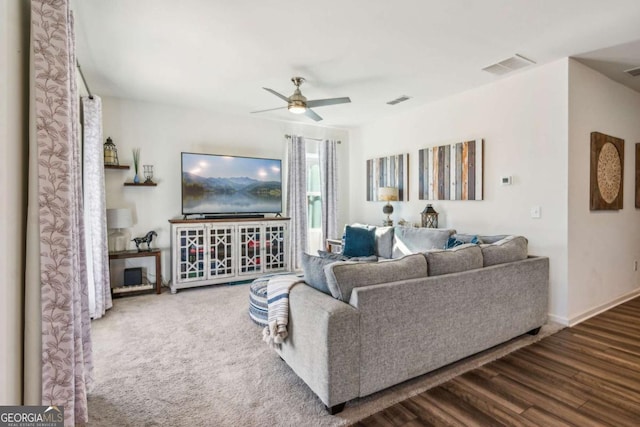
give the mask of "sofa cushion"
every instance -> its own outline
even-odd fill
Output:
[[[483,244],[481,247],[483,258],[483,266],[488,266],[517,261],[526,259],[528,255],[528,242],[526,238],[522,236],[509,236],[490,244]]]
[[[375,255],[375,235],[376,227],[372,226],[352,225],[346,225],[345,232],[344,244],[342,252],[343,255],[351,257],[358,257]]]
[[[467,243],[458,246],[452,249],[444,250],[433,250],[426,253],[428,265],[428,270],[429,276],[435,276],[464,271],[481,268],[483,267],[483,261],[482,250],[477,244],[471,243]]]
[[[399,258],[408,254],[425,252],[432,249],[444,249],[450,236],[455,232],[455,230],[447,229],[417,228],[396,226],[394,229],[392,258]]]
[[[306,253],[302,253],[301,263],[304,273],[304,281],[310,286],[320,291],[330,295],[332,293],[329,289],[324,271],[325,266],[339,261],[337,259],[327,258],[311,255]]]
[[[426,277],[428,274],[426,257],[422,254],[414,254],[398,259],[375,263],[336,262],[328,265],[324,268],[329,289],[332,296],[345,302],[349,302],[352,290],[357,287],[372,285],[422,277]]]

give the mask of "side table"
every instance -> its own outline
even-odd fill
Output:
[[[109,261],[114,260],[123,260],[135,258],[154,257],[155,259],[156,274],[155,293],[160,295],[162,282],[161,275],[161,250],[156,248],[155,249],[138,251],[139,250],[130,250],[118,252],[109,252]],[[114,296],[135,295],[142,293],[146,293],[150,290],[154,290],[152,285],[143,285],[141,286],[124,286],[116,288],[112,288],[112,292]]]

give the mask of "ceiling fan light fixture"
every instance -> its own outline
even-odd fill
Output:
[[[295,114],[301,114],[305,113],[307,108],[306,107],[305,103],[301,101],[293,100],[295,101],[290,101],[288,105],[288,111]]]

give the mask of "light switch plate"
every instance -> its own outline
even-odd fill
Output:
[[[539,206],[534,206],[531,208],[530,215],[531,213],[531,218],[535,218],[537,219],[541,217],[541,207]]]

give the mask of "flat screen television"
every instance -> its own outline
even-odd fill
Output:
[[[181,157],[182,191],[182,215],[225,216],[256,215],[282,212],[282,188],[281,159],[275,159],[209,154],[188,153],[182,152]]]

